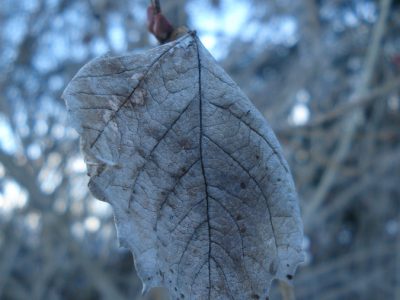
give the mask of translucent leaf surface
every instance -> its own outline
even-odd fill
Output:
[[[296,193],[289,169],[276,138],[263,117],[225,72],[217,64],[194,34],[188,34],[180,39],[140,54],[130,54],[116,57],[104,56],[94,60],[82,68],[66,89],[63,96],[70,112],[72,124],[81,135],[81,144],[90,177],[89,187],[94,196],[110,203],[113,207],[120,244],[130,248],[134,256],[137,271],[147,289],[157,286],[167,286],[173,299],[266,299],[272,278],[291,279],[299,262],[303,259],[302,248],[302,227]]]

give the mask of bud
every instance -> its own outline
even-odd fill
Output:
[[[160,43],[165,43],[169,38],[174,30],[173,26],[170,23],[162,13],[156,13],[155,7],[151,4],[147,9],[147,24],[149,32],[151,32],[157,39]]]

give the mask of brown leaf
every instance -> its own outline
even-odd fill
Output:
[[[140,54],[129,54],[117,57],[104,56],[94,60],[82,68],[64,92],[72,123],[81,135],[83,152],[91,175],[89,186],[95,196],[110,203],[113,207],[120,243],[132,249],[137,271],[147,289],[160,286],[168,287],[173,299],[266,299],[272,278],[290,279],[302,258],[302,227],[296,193],[289,169],[276,138],[265,120],[239,88],[217,64],[193,33],[172,42]]]

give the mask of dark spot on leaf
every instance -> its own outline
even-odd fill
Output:
[[[242,220],[242,217],[239,213],[236,217],[236,219],[237,221]]]
[[[141,88],[136,88],[135,92],[130,95],[130,100],[133,106],[138,105],[142,105],[145,103],[146,95],[147,97],[147,92],[145,89]]]
[[[260,296],[257,294],[252,294],[251,297],[253,299],[260,299]]]
[[[247,230],[245,226],[244,226],[240,228],[240,232],[243,233],[245,233]]]
[[[187,167],[183,167],[180,169],[183,176],[184,172],[185,173],[187,169],[185,168]]]
[[[195,188],[188,188],[188,192],[191,197],[195,197],[196,196],[198,192],[198,188],[194,187]]]
[[[174,273],[173,269],[170,269],[170,271],[173,275]]]
[[[287,268],[288,267],[291,265],[287,264]]]
[[[243,190],[244,189],[246,188],[246,184],[242,182],[241,181],[240,186]]]
[[[175,287],[174,290],[177,291],[177,287]]]
[[[145,152],[142,148],[139,148],[137,151],[140,156],[145,157],[146,153]]]
[[[189,149],[193,146],[192,145],[189,139],[183,138],[185,139],[181,139],[179,142],[180,147],[185,150]]]
[[[191,51],[185,51],[183,54],[183,56],[184,58],[189,60],[193,55]],[[191,42],[190,46],[192,44]]]
[[[150,281],[152,278],[153,277],[149,277],[148,276],[147,281]]]
[[[180,294],[180,296],[183,300],[185,298],[183,294]]]
[[[287,275],[286,276],[288,280],[292,280],[293,278],[293,276],[289,274]]]
[[[148,135],[153,137],[158,140],[164,133],[164,132],[161,127],[157,126],[153,126],[155,127],[150,127],[146,129],[144,129],[147,134],[148,132]]]
[[[261,157],[259,155],[255,155],[255,157],[257,160]]]
[[[280,182],[281,182],[281,178],[278,178],[277,181]]]

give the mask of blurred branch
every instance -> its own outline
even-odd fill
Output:
[[[282,296],[282,300],[294,300],[296,299],[293,286],[289,284],[285,281],[281,280],[279,280],[279,288]]]
[[[8,291],[11,292],[11,296],[13,300],[23,300],[30,299],[30,294],[22,284],[17,280],[13,278],[9,278],[11,279],[7,282],[8,287]]]
[[[360,264],[370,260],[375,255],[377,250],[379,250],[377,257],[383,260],[388,255],[392,254],[394,243],[387,243],[385,244],[380,244],[374,245],[368,248],[359,248],[351,252],[321,263],[315,266],[311,269],[305,269],[301,276],[296,281],[299,286],[303,286],[308,282],[312,282],[317,278],[321,277],[327,273],[331,272],[335,272],[341,269],[346,270],[346,266],[353,264]]]
[[[44,216],[46,223],[46,228],[49,228],[61,230],[64,242],[69,241],[67,245],[69,245],[73,251],[75,258],[83,268],[96,287],[105,297],[104,299],[110,299],[123,300],[124,298],[113,285],[112,281],[107,279],[107,274],[99,267],[93,261],[77,243],[74,239],[70,237],[70,233],[68,230],[68,224],[60,224],[61,220],[60,216],[54,215],[47,209],[53,202],[51,195],[44,194],[39,188],[36,183],[36,177],[31,174],[28,165],[20,166],[14,163],[14,158],[0,151],[0,161],[5,167],[7,171],[7,175],[11,176],[16,181],[29,192],[29,204],[40,209],[43,213],[48,212]],[[42,283],[38,288],[35,295],[39,296],[44,293],[43,289],[44,289],[43,283],[46,283],[53,269],[51,266],[40,278]]]
[[[96,287],[99,292],[103,295],[103,299],[124,300],[125,298],[114,285],[112,280],[111,280],[106,272],[95,264],[93,260],[84,252],[80,250],[80,245],[76,243],[77,242],[71,239],[70,240],[71,249],[75,255],[77,261],[83,268],[87,274],[88,277]]]
[[[335,151],[334,152],[331,165],[322,175],[320,183],[317,188],[313,197],[305,207],[304,212],[304,219],[311,218],[327,196],[335,181],[338,169],[345,159],[350,149],[354,135],[363,122],[362,113],[361,109],[357,109],[343,121],[343,134]],[[374,71],[385,30],[386,22],[390,8],[391,0],[381,0],[380,13],[378,21],[375,26],[373,32],[371,44],[368,50],[364,68],[362,73],[360,82],[356,88],[351,98],[353,99],[365,97],[367,93],[373,77]]]
[[[325,114],[314,117],[311,121],[303,125],[295,126],[287,126],[275,129],[279,133],[296,134],[298,130],[317,128],[324,124],[345,116],[349,113],[353,112],[355,109],[362,108],[383,97],[388,95],[392,91],[400,87],[400,77],[392,80],[379,87],[372,90],[368,93],[352,101],[349,101],[337,107],[330,111]]]
[[[24,165],[20,165],[15,162],[15,156],[8,155],[0,150],[0,162],[5,166],[6,174],[12,178],[28,191],[30,200],[30,204],[35,206],[38,210],[45,210],[52,202],[52,198],[41,191],[37,185],[36,178],[32,168],[26,163]]]
[[[390,276],[389,272],[383,268],[376,270],[363,274],[355,278],[351,278],[351,280],[344,281],[341,286],[332,288],[325,291],[324,300],[332,300],[343,299],[345,294],[351,291],[355,291],[364,288],[374,281],[383,276],[384,277]]]
[[[2,298],[3,291],[6,284],[8,284],[13,265],[18,254],[20,248],[19,233],[13,235],[8,239],[6,244],[1,254],[0,269],[0,298]],[[10,230],[7,227],[6,230]]]
[[[305,219],[304,222],[304,227],[308,230],[317,224],[325,224],[327,218],[342,210],[347,207],[351,199],[354,199],[357,195],[376,185],[382,184],[375,178],[381,178],[388,169],[397,167],[400,163],[400,148],[396,148],[393,152],[385,154],[384,158],[372,166],[371,167],[372,171],[365,172],[366,175],[361,177],[359,181],[354,183],[336,195],[333,201],[327,205],[313,218]]]

